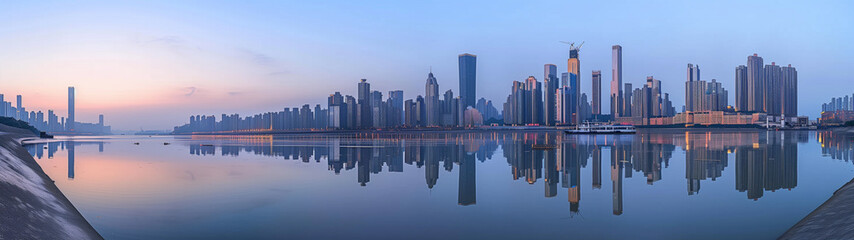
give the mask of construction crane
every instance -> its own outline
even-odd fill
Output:
[[[580,50],[581,46],[585,43],[584,41],[576,47],[574,42],[560,41],[559,42],[561,43],[570,45],[570,49],[573,50]]]

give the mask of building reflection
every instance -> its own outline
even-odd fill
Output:
[[[854,134],[846,134],[838,132],[829,131],[817,132],[816,137],[821,145],[822,156],[827,156],[836,160],[841,160],[854,163]]]
[[[56,153],[60,151],[65,151],[67,163],[67,178],[71,179],[75,179],[75,146],[98,145],[98,152],[103,152],[105,143],[102,141],[52,141],[50,142],[33,144],[29,144],[25,146],[30,154],[36,159],[41,159],[45,158],[45,153],[47,159],[53,159]]]
[[[747,198],[757,200],[767,192],[797,187],[797,143],[809,141],[809,132],[789,131],[718,132],[688,132],[674,133],[640,133],[633,135],[565,135],[559,132],[519,133],[515,132],[441,133],[408,133],[377,135],[358,134],[349,136],[193,136],[181,141],[193,156],[239,156],[243,154],[254,154],[308,163],[326,161],[327,170],[335,174],[356,169],[355,180],[359,185],[367,187],[371,184],[371,175],[386,172],[403,172],[407,169],[422,169],[427,190],[441,184],[453,185],[453,179],[439,181],[441,171],[457,174],[457,205],[469,206],[477,204],[477,165],[493,158],[499,149],[509,168],[509,177],[526,185],[544,184],[544,198],[554,198],[565,191],[567,204],[571,213],[579,212],[583,198],[582,191],[602,191],[603,160],[609,169],[613,215],[622,215],[624,210],[623,187],[633,181],[652,185],[666,178],[661,173],[670,166],[675,155],[684,154],[684,173],[687,195],[698,195],[702,186],[723,177],[735,177],[735,190],[746,193]],[[854,145],[851,137],[842,137],[829,133],[816,133],[824,154],[833,158],[847,161],[854,156]],[[74,146],[95,143],[77,142],[51,142],[30,148],[31,154],[41,159],[46,149],[48,158],[52,158],[54,152],[64,149],[68,154],[68,178],[74,178]],[[589,166],[590,176],[590,183],[582,183],[582,171]],[[734,176],[725,176],[724,171],[731,162],[735,165]],[[678,176],[666,176],[672,181],[678,181]],[[99,151],[103,151],[104,145],[102,141],[98,146]],[[631,180],[637,174],[639,179]]]

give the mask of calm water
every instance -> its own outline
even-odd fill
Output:
[[[269,238],[278,239],[465,239],[509,238],[514,239],[574,238],[621,239],[768,239],[777,237],[828,198],[831,193],[854,176],[854,138],[819,132],[761,132],[709,132],[645,133],[617,136],[572,136],[555,133],[501,133],[413,134],[370,136],[233,136],[73,138],[28,146],[38,162],[93,226],[107,239]]]

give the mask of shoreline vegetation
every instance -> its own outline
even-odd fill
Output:
[[[29,129],[23,129],[0,124],[0,194],[0,239],[103,239],[57,187],[51,179],[46,175],[41,167],[23,146],[22,142],[28,139],[36,139],[40,137]]]

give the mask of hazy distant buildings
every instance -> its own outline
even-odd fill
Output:
[[[477,97],[476,92],[476,55],[466,53],[458,55],[459,67],[460,96],[463,103],[463,109],[470,106],[474,108]]]

